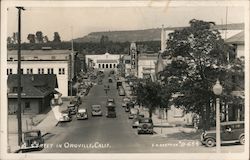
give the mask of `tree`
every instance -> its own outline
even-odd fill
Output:
[[[175,30],[174,32],[169,34],[169,38],[167,41],[167,47],[164,55],[172,59],[172,63],[163,70],[165,79],[165,83],[170,86],[174,86],[172,92],[176,95],[173,102],[177,107],[184,106],[187,112],[194,112],[202,116],[203,122],[204,129],[208,129],[210,127],[211,113],[211,103],[214,103],[215,97],[212,91],[212,87],[215,83],[216,79],[220,80],[223,86],[227,86],[226,76],[229,72],[227,56],[230,51],[230,49],[224,42],[218,30],[210,28],[214,23],[194,19],[190,21],[190,27],[179,30]],[[227,89],[223,94],[224,98],[230,96],[231,89]]]
[[[157,107],[162,108],[168,108],[169,105],[168,104],[171,97],[171,93],[164,87],[157,82],[147,81],[139,81],[135,88],[137,95],[137,99],[138,103],[143,105],[144,106],[149,109],[149,117],[152,118],[152,114],[153,112]]]
[[[54,32],[54,37],[53,42],[61,42],[61,40],[60,36],[58,32]]]
[[[27,40],[28,38],[29,42],[30,43],[35,43],[35,35],[33,34],[28,34]]]
[[[7,44],[13,44],[13,41],[11,37],[9,35],[7,38]]]
[[[37,31],[36,33],[36,37],[37,43],[43,43],[44,42],[43,39],[43,33],[41,31]]]
[[[43,39],[44,43],[48,43],[49,41],[48,37],[46,36],[44,36],[44,41]]]

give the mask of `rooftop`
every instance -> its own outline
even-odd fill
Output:
[[[48,95],[48,94],[55,93],[55,88],[58,88],[57,78],[56,75],[52,74],[24,74],[22,75],[21,76],[22,98],[42,98]],[[8,97],[11,98],[17,98],[18,77],[18,75],[16,74],[12,74],[8,76],[8,78],[7,83],[9,91],[8,92]]]
[[[244,44],[244,31],[241,32],[225,40],[227,42],[225,43],[234,44]]]

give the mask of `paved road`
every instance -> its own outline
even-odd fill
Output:
[[[137,135],[136,129],[132,129],[131,124],[131,120],[128,119],[128,115],[121,106],[121,102],[122,98],[118,96],[117,91],[115,87],[115,83],[109,83],[110,89],[107,96],[105,94],[103,85],[95,85],[90,91],[88,96],[84,97],[82,107],[88,107],[89,120],[76,120],[74,116],[72,121],[68,123],[63,123],[54,128],[45,138],[46,142],[45,148],[38,152],[55,153],[160,153],[183,152],[188,152],[192,153],[199,152],[199,153],[206,152],[215,152],[215,148],[207,148],[203,146],[202,147],[198,141],[173,140],[169,140],[165,137],[162,137],[156,134],[152,135]],[[117,118],[105,118],[105,105],[107,97],[115,98],[117,106]],[[100,117],[91,117],[90,108],[91,104],[101,104],[104,116]],[[242,151],[243,146],[238,145],[234,145],[233,150],[235,152]],[[222,150],[223,152],[227,152],[229,147],[232,150],[232,146],[225,146]],[[106,77],[104,80],[104,84],[108,84]]]

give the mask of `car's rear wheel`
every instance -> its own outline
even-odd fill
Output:
[[[207,147],[214,147],[216,144],[215,139],[211,138],[207,138],[205,144]]]
[[[245,135],[241,136],[239,140],[240,144],[244,145],[245,143],[245,136],[243,136]]]

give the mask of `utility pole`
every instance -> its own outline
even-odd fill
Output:
[[[17,112],[18,128],[18,144],[21,148],[22,142],[22,120],[21,115],[22,117],[21,112],[21,91],[22,93],[21,88],[21,11],[26,9],[22,8],[24,7],[16,7],[18,10],[18,105]]]

